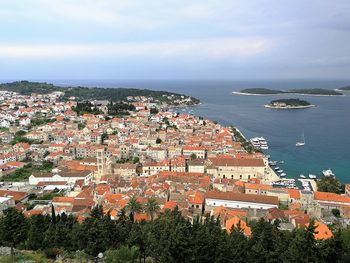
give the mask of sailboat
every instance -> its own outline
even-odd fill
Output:
[[[296,143],[296,147],[301,147],[305,145],[305,141],[304,132],[302,135],[301,141]]]

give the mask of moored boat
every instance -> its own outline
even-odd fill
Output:
[[[324,170],[322,171],[323,175],[327,177],[334,176],[335,176],[335,175],[331,169],[330,168],[326,170]]]
[[[305,141],[304,132],[302,135],[302,140],[296,143],[296,147],[301,147],[305,145]]]

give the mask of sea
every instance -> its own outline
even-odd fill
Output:
[[[128,87],[169,91],[193,96],[201,100],[201,105],[178,110],[183,113],[191,111],[192,114],[208,118],[226,126],[235,125],[247,138],[262,136],[268,141],[269,149],[264,152],[271,156],[271,160],[284,161],[284,164],[277,165],[287,173],[287,178],[299,178],[300,174],[308,175],[314,174],[320,177],[323,170],[331,168],[341,182],[350,184],[350,91],[344,96],[277,95],[249,96],[231,94],[232,92],[247,88],[267,88],[285,90],[296,88],[327,88],[331,89],[349,85],[350,81],[320,80],[244,80],[240,81],[232,80],[47,80],[45,81],[64,86],[70,85],[74,86],[107,87]],[[300,98],[308,101],[317,107],[305,109],[291,110],[266,109],[264,105],[277,98]],[[306,145],[302,147],[296,147],[295,143],[300,140],[304,133]]]

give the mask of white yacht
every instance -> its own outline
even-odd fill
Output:
[[[323,172],[322,172],[324,176],[328,177],[332,176],[336,176],[335,175],[332,171],[331,169],[326,169],[328,170],[323,170]]]
[[[305,175],[301,174],[300,173],[300,178],[306,178]]]
[[[318,177],[316,175],[310,174],[309,173],[309,178],[312,179],[316,179]]]
[[[301,147],[305,145],[305,141],[304,132],[302,135],[301,141],[296,143],[296,147]]]
[[[277,162],[278,161],[269,161],[269,165],[272,166],[276,166]]]

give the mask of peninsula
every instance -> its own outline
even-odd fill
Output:
[[[56,93],[59,98],[65,101],[73,99],[80,101],[91,101],[95,100],[102,101],[102,100],[109,101],[127,101],[134,97],[146,97],[155,103],[164,105],[165,106],[189,106],[196,105],[200,103],[198,99],[190,96],[164,91],[157,91],[146,89],[124,88],[111,88],[85,87],[79,86],[75,87],[69,86],[70,87],[57,86],[49,83],[43,82],[17,81],[13,82],[0,84],[0,91],[6,91],[15,92],[21,95],[27,95],[35,94],[46,95],[52,93]]]
[[[244,89],[238,92],[232,92],[233,94],[242,95],[269,95],[290,94],[298,94],[305,95],[326,96],[340,96],[344,94],[340,92],[335,90],[329,89],[312,88],[310,89],[293,89],[284,91],[282,90],[278,90],[262,88],[247,88],[249,89]]]
[[[274,100],[269,103],[270,104],[264,105],[266,108],[281,109],[303,109],[308,108],[316,106],[311,104],[307,101],[298,99],[280,99],[278,100]]]

